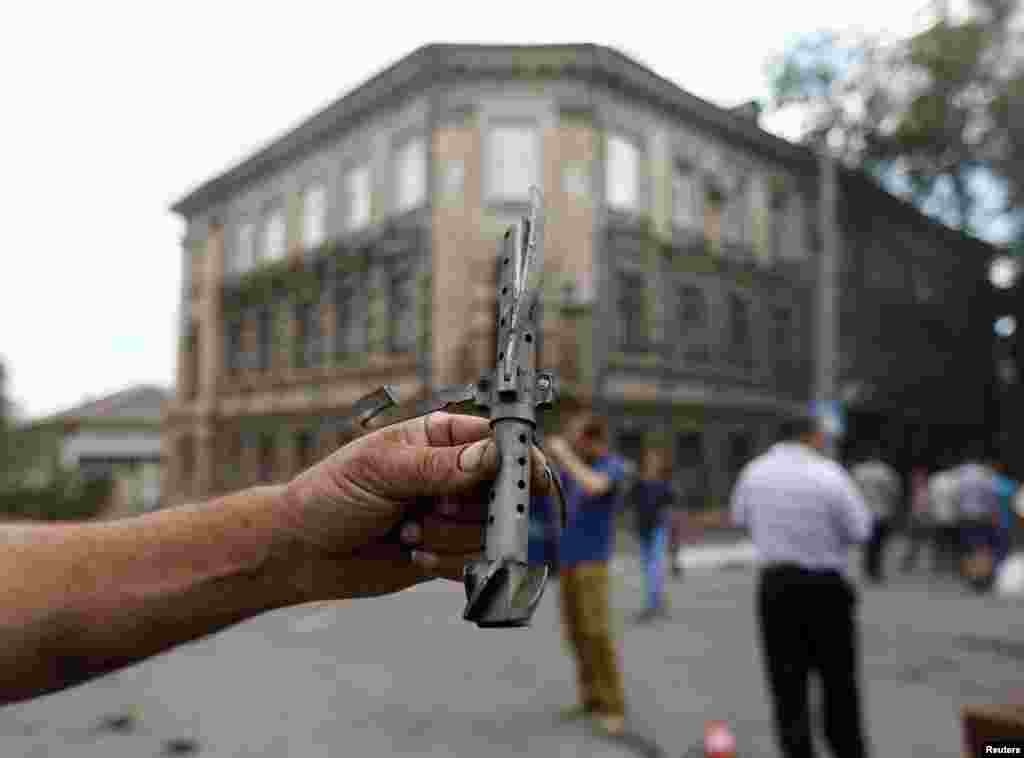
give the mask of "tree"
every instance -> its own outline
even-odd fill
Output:
[[[828,32],[802,37],[769,65],[775,110],[799,107],[806,117],[803,141],[826,145],[846,164],[867,170],[891,190],[907,195],[921,207],[968,231],[996,184],[1003,188],[1004,199],[996,210],[1019,224],[1024,213],[1024,23],[1024,14],[1016,0],[973,0],[970,17],[956,23],[944,12],[925,30],[906,39],[884,40],[879,37],[848,37]]]

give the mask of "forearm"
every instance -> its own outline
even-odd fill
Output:
[[[269,609],[302,601],[288,573],[285,552],[272,522],[271,506],[282,490],[269,487],[253,489],[196,506],[185,506],[118,521],[67,525],[12,525],[0,529],[0,574],[23,579],[4,588],[0,601],[0,702],[9,702],[64,688],[213,632]]]
[[[592,496],[604,494],[609,488],[610,483],[607,475],[596,472],[570,450],[563,450],[557,455],[557,460],[580,485],[588,495]]]

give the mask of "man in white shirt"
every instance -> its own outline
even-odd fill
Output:
[[[864,573],[872,583],[880,584],[884,579],[884,548],[892,529],[902,495],[902,486],[899,476],[891,466],[882,460],[880,451],[875,449],[868,459],[855,466],[852,471],[852,476],[874,514],[872,532],[864,553]]]
[[[858,679],[857,637],[855,616],[856,592],[845,575],[849,546],[869,538],[872,517],[859,490],[842,467],[822,454],[829,442],[817,420],[803,416],[784,423],[780,442],[743,468],[733,492],[731,510],[735,524],[748,527],[762,564],[757,599],[761,643],[769,688],[773,699],[776,733],[783,754],[791,758],[813,756],[808,699],[808,677],[812,670],[820,673],[824,692],[824,734],[833,752],[838,758],[861,758],[867,754],[862,725]]]

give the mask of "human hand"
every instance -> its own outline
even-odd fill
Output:
[[[545,451],[557,460],[561,460],[570,448],[568,442],[561,436],[553,435],[546,438],[545,443]]]
[[[294,554],[297,548],[300,591],[307,600],[379,595],[394,592],[433,578],[462,579],[463,565],[481,555],[489,487],[497,473],[498,457],[488,419],[471,416],[436,413],[371,433],[344,446],[288,484],[281,499],[279,522]],[[534,448],[531,463],[535,494],[547,494],[544,456]],[[401,524],[401,542],[383,539]]]

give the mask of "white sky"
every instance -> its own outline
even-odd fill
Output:
[[[514,2],[392,3],[114,3],[36,2],[8,6],[0,34],[0,69],[3,73],[4,113],[0,134],[3,153],[0,201],[7,230],[0,293],[0,354],[10,373],[10,393],[23,412],[35,417],[138,382],[173,385],[183,223],[167,210],[172,202],[396,60],[428,42],[528,43],[591,42],[613,46],[697,95],[726,106],[766,94],[765,61],[795,35],[827,27],[899,33],[908,29],[924,0],[860,0],[855,3],[792,2],[776,3],[722,2],[691,5],[636,0],[605,13],[599,3]]]

